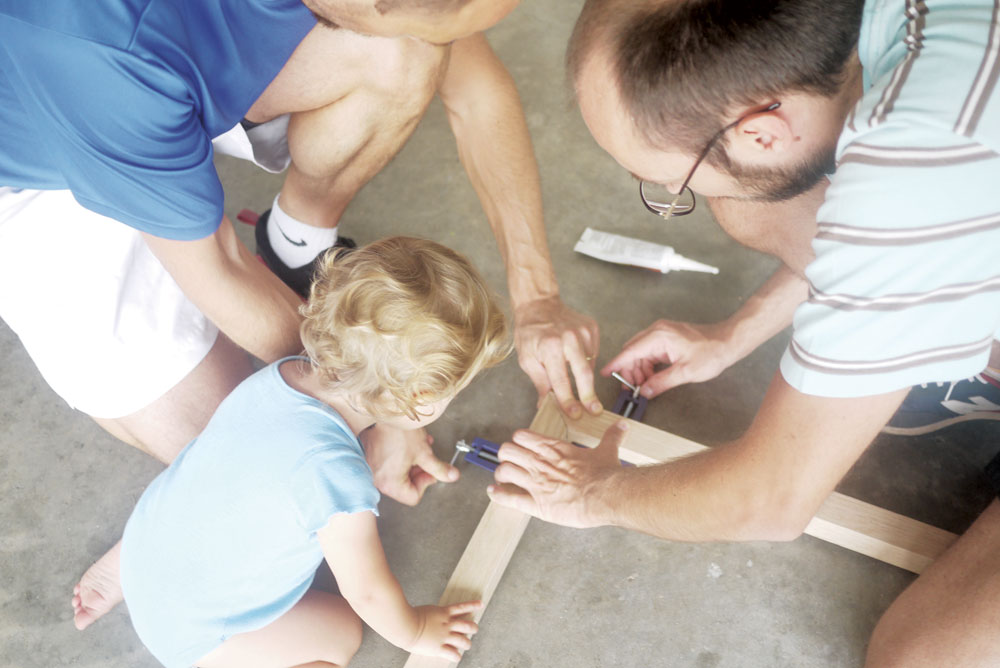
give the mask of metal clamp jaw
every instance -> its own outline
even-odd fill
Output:
[[[640,395],[640,388],[630,383],[619,374],[613,371],[612,376],[627,386],[627,389],[623,389],[620,393],[613,408],[613,412],[626,418],[630,418],[637,421],[641,421],[648,404],[648,399]]]
[[[459,440],[455,445],[455,452],[450,462],[453,466],[460,455],[464,453],[464,461],[468,462],[491,472],[495,471],[500,462],[498,456],[499,444],[480,438],[475,438],[470,445],[463,440]]]

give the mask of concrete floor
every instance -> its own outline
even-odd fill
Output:
[[[470,667],[855,666],[862,664],[867,639],[879,616],[912,578],[909,573],[808,537],[787,544],[674,544],[614,529],[571,530],[532,521],[462,665]],[[562,67],[564,47],[582,0],[527,1],[488,36],[518,82],[541,169],[552,254],[566,302],[598,319],[602,329],[600,364],[611,357],[631,335],[659,316],[707,323],[728,316],[771,273],[775,262],[732,243],[705,212],[664,226],[640,206],[633,180],[594,144],[571,102]],[[83,415],[70,410],[44,384],[12,332],[0,323],[0,665],[20,668],[156,666],[133,633],[123,605],[82,634],[73,629],[69,602],[72,587],[86,567],[116,541],[136,499],[161,466],[109,436]],[[406,233],[434,238],[470,256],[498,290],[505,291],[503,272],[491,233],[461,167],[440,105],[436,102],[404,150],[359,196],[345,215],[342,231],[362,243],[393,233]],[[880,437],[842,484],[841,491],[954,531],[962,531],[986,504],[989,495],[977,472],[995,452],[996,424],[956,426],[939,435],[918,438]],[[435,602],[486,504],[487,473],[469,467],[459,483],[433,488],[415,510],[383,500],[381,528],[390,561],[412,602]],[[736,437],[749,425],[788,338],[783,334],[711,383],[675,389],[650,405],[646,422],[710,446]],[[500,441],[532,419],[535,403],[532,386],[513,359],[477,380],[431,428],[439,455],[447,458],[454,440],[479,436]],[[723,268],[719,276],[688,273],[662,275],[605,264],[573,253],[572,246],[587,225],[675,246],[684,255]],[[282,181],[242,162],[219,162],[231,218],[242,207],[265,209]],[[353,665],[363,668],[401,666],[406,655],[369,631]],[[609,406],[617,393],[617,383],[600,381],[599,396]]]

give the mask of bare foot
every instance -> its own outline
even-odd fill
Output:
[[[74,589],[72,603],[74,611],[74,625],[81,631],[108,612],[123,600],[119,574],[121,544],[120,540],[116,545],[89,568]]]

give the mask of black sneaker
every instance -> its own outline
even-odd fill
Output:
[[[928,383],[913,387],[896,413],[882,431],[889,434],[906,435],[919,435],[929,433],[960,422],[975,420],[1000,420],[1000,382],[985,374],[978,374],[970,378],[951,382]]]
[[[321,252],[313,261],[300,267],[293,268],[286,265],[275,253],[269,241],[267,227],[270,209],[260,215],[255,225],[255,238],[257,246],[257,253],[267,267],[287,285],[305,299],[309,293],[316,264],[324,255],[326,251]],[[351,239],[339,235],[337,240],[331,248],[340,248],[355,249],[356,243]]]

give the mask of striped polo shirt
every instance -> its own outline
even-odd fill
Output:
[[[995,90],[1000,68],[1000,0],[871,0],[866,4],[858,48],[864,74],[864,94],[849,116],[838,144],[838,167],[818,216],[818,232],[813,243],[816,259],[806,270],[811,295],[795,312],[793,338],[780,364],[783,378],[802,393],[833,397],[857,397],[889,392],[919,383],[967,378],[985,369],[993,339],[1000,329],[1000,94]]]

